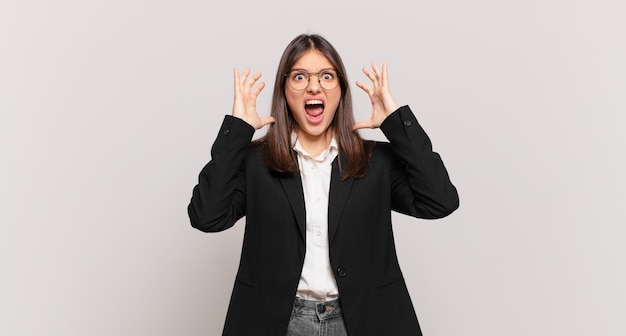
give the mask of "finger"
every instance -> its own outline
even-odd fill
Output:
[[[271,124],[275,122],[275,118],[271,116],[267,116],[269,117],[265,117],[261,118],[261,121],[262,127],[266,125]]]
[[[367,68],[363,67],[362,71],[375,85],[376,81],[376,78],[374,74],[370,72]]]
[[[260,72],[258,72],[254,74],[251,78],[251,80],[254,80],[255,81],[259,79],[262,75],[262,73]]]
[[[353,127],[353,130],[356,130],[366,128],[373,128],[370,120],[366,120],[368,121],[364,121],[356,122]]]
[[[377,78],[380,78],[381,76],[381,72],[379,68],[377,66],[375,62],[372,62],[372,68]]]
[[[238,81],[239,89],[241,90],[243,89],[248,76],[250,72],[250,68],[246,67],[243,72],[238,77]]]
[[[244,71],[241,76],[241,77],[244,81],[248,76],[249,75],[251,70],[249,69],[251,68],[247,67],[244,70]]]
[[[375,62],[371,62],[373,63],[371,64],[374,74],[375,79],[374,84],[375,87],[379,87],[382,83],[381,82],[381,71],[378,67]]]
[[[245,85],[248,89],[252,87],[258,80],[262,75],[260,72],[257,72],[247,81]]]
[[[237,85],[239,77],[238,69],[237,68],[233,68],[233,75],[234,79],[235,89],[237,88]]]
[[[370,96],[373,94],[373,89],[369,86],[365,84],[358,81],[356,83],[357,87],[361,88],[366,93]]]
[[[239,72],[237,68],[234,68],[234,72],[233,70],[234,76],[234,97],[236,101],[239,96],[239,94],[241,90],[240,77]]]
[[[383,84],[385,87],[389,87],[388,72],[388,67],[387,62],[384,62],[382,68],[382,78]]]
[[[373,73],[373,79],[372,80],[374,84],[374,87],[378,87],[380,85],[381,73],[380,69],[378,67],[375,62],[372,62],[371,65]]]
[[[258,96],[265,86],[265,82],[261,82],[253,91],[253,94],[255,97]]]

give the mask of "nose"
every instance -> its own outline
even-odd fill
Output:
[[[309,78],[308,86],[307,87],[307,91],[312,92],[317,92],[321,91],[321,87],[318,76],[317,75],[311,74]]]

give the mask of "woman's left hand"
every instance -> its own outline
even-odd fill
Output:
[[[371,117],[367,120],[355,123],[353,130],[357,130],[363,128],[378,128],[386,118],[389,115],[399,108],[399,106],[392,95],[390,91],[388,78],[387,63],[384,62],[381,70],[377,67],[375,63],[372,63],[372,71],[370,71],[364,67],[363,72],[372,82],[372,86],[357,81],[355,84],[369,95],[373,109]]]

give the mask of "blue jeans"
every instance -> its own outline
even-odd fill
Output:
[[[348,336],[341,310],[339,300],[325,301],[327,302],[310,301],[297,298],[296,297],[286,336]]]

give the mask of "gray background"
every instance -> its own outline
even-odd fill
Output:
[[[622,130],[626,117],[625,6],[622,0],[432,1],[261,1],[251,2],[113,0],[87,1],[3,0],[0,11],[0,335],[219,335],[238,262],[244,222],[221,234],[204,234],[190,227],[185,210],[200,169],[210,158],[209,150],[224,115],[231,112],[233,67],[261,70],[268,85],[259,102],[259,112],[267,116],[277,61],[288,42],[300,32],[326,35],[344,57],[351,82],[366,79],[359,70],[373,62],[389,61],[392,91],[400,104],[410,104],[441,154],[461,195],[461,208],[450,217],[437,221],[425,221],[394,215],[399,258],[426,336],[626,335],[625,204],[626,138]],[[366,96],[353,85],[357,119],[365,119],[371,110]],[[362,132],[366,138],[383,138],[378,130]]]

